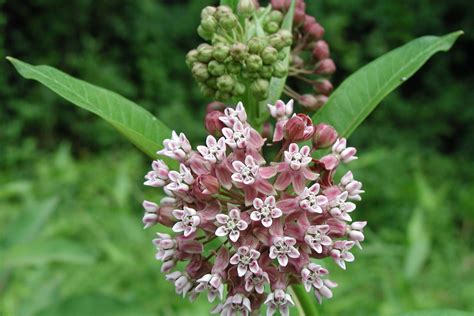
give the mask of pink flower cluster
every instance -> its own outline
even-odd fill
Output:
[[[206,126],[212,126],[212,134],[207,137],[206,144],[193,149],[185,135],[173,132],[171,139],[165,140],[159,154],[179,162],[179,170],[171,170],[163,160],[157,160],[152,163],[152,169],[145,177],[147,186],[163,188],[166,195],[159,204],[144,200],[145,213],[143,220],[146,229],[158,223],[170,228],[175,234],[159,233],[153,241],[157,249],[156,258],[163,262],[161,269],[166,274],[166,279],[174,283],[177,293],[192,299],[205,292],[211,303],[217,298],[221,301],[212,311],[223,315],[248,314],[267,304],[267,315],[271,315],[278,309],[282,315],[289,315],[289,309],[294,303],[289,291],[289,286],[303,283],[307,292],[312,291],[319,302],[324,298],[331,298],[335,283],[327,279],[328,271],[318,263],[319,259],[331,257],[338,266],[345,270],[347,262],[355,261],[351,248],[364,240],[363,229],[367,222],[353,222],[352,215],[362,192],[362,184],[354,179],[350,170],[337,182],[333,182],[336,168],[355,159],[356,149],[347,146],[345,138],[338,138],[334,128],[324,124],[314,125],[309,117],[303,114],[293,114],[293,100],[286,103],[279,101],[274,105],[268,105],[271,116],[277,121],[272,143],[267,141],[248,122],[244,106],[240,103],[235,107],[213,112],[207,118]],[[315,150],[331,148],[328,154],[319,159],[311,157]],[[176,269],[176,262],[188,262],[184,270]]]

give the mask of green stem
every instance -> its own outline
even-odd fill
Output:
[[[303,285],[294,285],[290,288],[293,293],[293,297],[296,305],[299,312],[300,316],[318,316],[319,314],[318,310],[317,310],[315,302],[316,302],[315,298],[309,295],[305,290]]]

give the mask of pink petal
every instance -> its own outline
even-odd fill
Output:
[[[271,178],[276,175],[277,171],[277,168],[273,166],[269,166],[267,167],[262,167],[259,169],[260,175],[262,178],[267,179]]]
[[[298,172],[293,174],[292,182],[294,191],[298,194],[300,194],[304,191],[305,185],[305,180],[303,174],[300,172]]]
[[[285,190],[291,182],[291,176],[289,172],[284,172],[279,175],[275,183],[274,184],[275,189],[281,191]]]
[[[225,226],[221,226],[217,228],[215,232],[215,235],[221,237],[225,236],[229,233],[228,232]]]
[[[278,259],[279,264],[284,267],[287,266],[288,262],[288,257],[285,255],[278,255],[277,259]]]

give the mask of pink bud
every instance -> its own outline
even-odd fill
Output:
[[[226,107],[224,103],[218,101],[214,101],[210,103],[206,106],[206,112],[209,113],[213,111],[223,111]]]
[[[309,33],[311,28],[314,23],[316,23],[316,19],[312,16],[308,15],[305,16],[304,27],[304,31],[307,33]]]
[[[305,21],[305,13],[304,9],[297,8],[299,9],[295,9],[294,18],[294,24],[296,25],[300,25],[304,23]]]
[[[150,227],[156,224],[157,223],[158,215],[155,213],[145,213],[144,217],[143,217],[142,221],[145,226],[144,227],[145,229]]]
[[[313,86],[315,90],[326,96],[330,94],[332,92],[333,88],[333,86],[329,80],[325,79],[323,80],[317,81]]]
[[[336,131],[332,126],[322,123],[321,124],[315,125],[315,131],[313,137],[313,146],[318,149],[322,149],[330,147],[336,140],[338,136],[338,135]]]
[[[313,110],[313,111],[317,110],[323,106],[326,102],[328,98],[326,96],[322,95],[315,96],[310,94],[305,94],[304,96],[303,94],[299,100],[300,104],[309,110]]]
[[[263,138],[270,139],[272,137],[273,133],[273,125],[269,122],[265,122],[262,129],[261,135]]]
[[[218,135],[225,126],[223,122],[218,118],[223,117],[225,117],[223,113],[219,111],[213,111],[206,114],[205,123],[206,130],[211,134],[214,135]]]
[[[333,60],[329,58],[328,58],[321,60],[316,66],[315,73],[318,74],[323,74],[328,75],[334,73],[336,69],[336,67]]]
[[[197,195],[200,198],[204,200],[208,200],[212,198],[212,196],[218,192],[220,188],[220,186],[219,182],[215,177],[208,174],[204,174],[197,177],[195,183],[193,187],[193,193]]]
[[[271,2],[272,8],[276,10],[280,10],[284,9],[285,5],[285,0],[272,0]]]
[[[318,23],[316,22],[312,24],[309,26],[307,31],[314,39],[318,39],[318,40],[323,37],[325,31],[324,28]]]
[[[285,134],[287,139],[293,141],[302,141],[307,140],[311,138],[314,132],[314,128],[312,124],[312,121],[310,117],[304,114],[297,114],[288,120],[285,126]]]
[[[322,40],[320,40],[315,43],[312,53],[315,60],[322,60],[328,58],[330,54],[329,47],[326,41]]]

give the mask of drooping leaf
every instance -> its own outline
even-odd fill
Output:
[[[434,54],[441,51],[448,51],[463,32],[457,31],[441,37],[433,36],[425,36],[414,40],[376,59],[356,72],[344,81],[333,93],[324,107],[313,116],[313,121],[317,123],[324,122],[333,125],[341,136],[348,137],[388,94],[408,79]]]
[[[163,123],[146,110],[129,100],[115,93],[80,80],[73,77],[52,67],[42,65],[38,66],[34,66],[8,56],[7,58],[24,78],[36,80],[67,100],[76,105],[97,115],[107,121],[141,150],[152,158],[156,158],[156,152],[161,146],[162,139],[169,138],[171,131]]]

